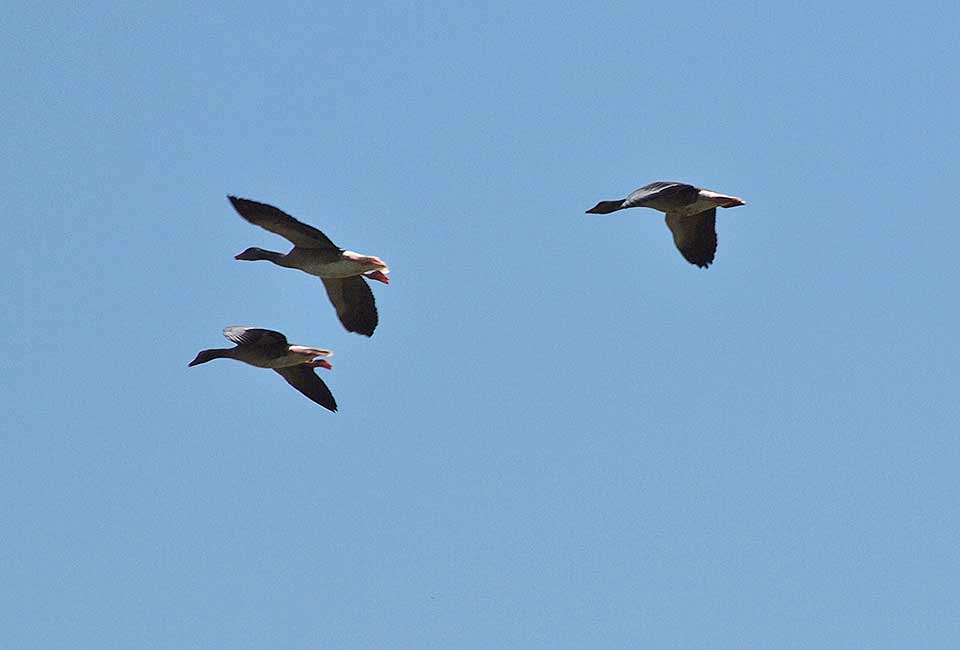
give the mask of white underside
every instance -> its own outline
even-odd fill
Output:
[[[700,190],[698,194],[698,199],[694,203],[676,209],[670,210],[670,213],[683,217],[694,215],[718,207],[718,200],[721,201],[734,198],[719,193],[708,190]]]
[[[362,255],[351,251],[344,251],[341,259],[331,262],[324,262],[314,259],[298,260],[295,267],[307,273],[323,278],[343,278],[357,276],[377,269],[384,273],[390,272],[376,257]]]
[[[308,272],[326,278],[342,278],[360,275],[367,270],[364,264],[351,260],[345,259],[330,263],[316,265],[315,269],[303,269]]]
[[[702,198],[691,204],[678,208],[670,210],[670,214],[675,214],[682,217],[694,215],[711,209],[717,207],[716,203]]]

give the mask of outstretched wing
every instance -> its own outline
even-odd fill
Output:
[[[240,215],[249,222],[285,238],[296,246],[307,248],[332,248],[340,250],[326,235],[316,228],[301,222],[273,206],[251,200],[228,196],[229,201]]]
[[[275,369],[290,385],[314,402],[333,412],[337,412],[337,405],[334,397],[325,383],[310,366],[303,364]]]
[[[250,345],[267,346],[278,345],[287,346],[288,343],[285,335],[279,332],[267,329],[237,326],[232,326],[224,329],[223,333],[226,338],[238,345]]]
[[[378,316],[373,293],[366,280],[361,276],[352,276],[343,278],[321,278],[326,289],[329,299],[336,309],[339,320],[347,330],[371,337],[378,323]]]
[[[717,244],[717,236],[715,227],[716,207],[703,212],[686,216],[681,216],[677,213],[666,213],[666,223],[672,233],[675,244],[685,259],[691,263],[703,268],[707,267],[714,261]]]

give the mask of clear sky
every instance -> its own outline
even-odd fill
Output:
[[[960,10],[955,3],[472,3],[252,3],[244,6],[186,3],[51,5],[7,3],[2,22],[0,165],[5,228],[0,321],[7,343],[0,414],[0,647],[58,649],[533,649],[956,648],[960,639],[960,373],[956,193],[960,168]],[[322,229],[341,246],[387,259],[393,283],[374,286],[382,321],[372,340],[343,331],[315,277],[231,257],[248,246],[285,250],[286,242],[241,220],[224,198],[229,193],[271,203]],[[718,213],[719,249],[714,267],[698,270],[679,257],[660,214],[646,209],[587,216],[583,210],[657,179],[684,180],[746,199],[748,205]],[[335,349],[333,372],[321,371],[342,407],[335,415],[309,402],[272,373],[225,360],[187,369],[198,349],[228,345],[219,332],[231,324],[278,328],[295,343]]]

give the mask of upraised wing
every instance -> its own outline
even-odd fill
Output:
[[[277,346],[281,345],[287,347],[288,343],[285,335],[279,332],[267,329],[237,326],[232,326],[224,329],[223,334],[229,340],[239,345]]]
[[[332,248],[340,250],[327,236],[315,227],[303,223],[274,206],[233,196],[228,196],[229,201],[240,215],[249,222],[285,238],[296,246],[306,248]]]

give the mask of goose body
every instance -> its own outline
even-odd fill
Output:
[[[379,321],[373,293],[365,280],[370,279],[388,284],[389,267],[379,258],[341,249],[319,230],[294,218],[274,206],[229,195],[229,200],[238,213],[247,221],[283,237],[295,245],[287,254],[251,247],[234,257],[239,260],[266,260],[283,267],[297,269],[320,278],[343,326],[349,331],[371,336]]]
[[[232,326],[224,329],[224,336],[236,344],[234,348],[225,348],[201,350],[188,366],[192,367],[219,358],[235,359],[256,367],[274,370],[284,378],[291,386],[316,403],[331,411],[337,411],[337,404],[330,390],[313,369],[319,367],[331,369],[332,365],[327,361],[316,357],[329,357],[333,353],[329,350],[289,344],[284,334],[269,329]]]
[[[590,214],[605,214],[632,207],[646,207],[665,213],[666,223],[672,234],[676,246],[686,260],[704,269],[714,261],[717,245],[715,224],[717,207],[728,208],[746,204],[740,197],[730,196],[684,183],[668,181],[656,181],[633,191],[624,199],[601,201],[586,212]]]

